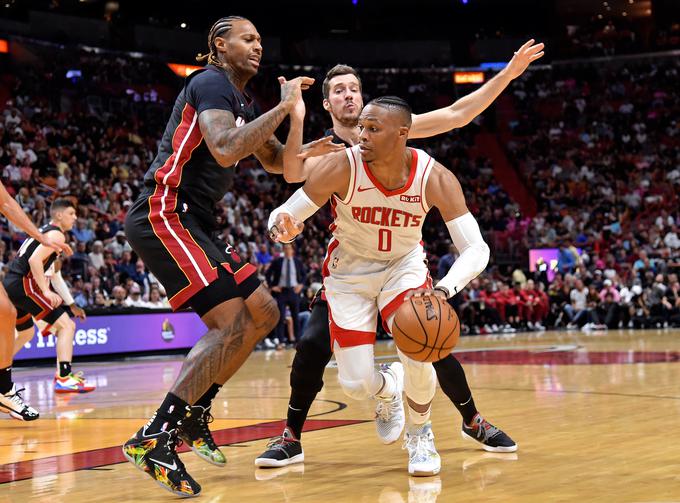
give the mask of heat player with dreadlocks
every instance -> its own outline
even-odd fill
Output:
[[[245,90],[247,82],[257,73],[262,55],[261,37],[253,24],[245,18],[233,16],[219,19],[208,34],[209,54],[197,58],[208,65],[189,76],[177,98],[154,161],[144,177],[145,188],[127,214],[124,230],[132,248],[165,287],[173,310],[191,306],[209,329],[187,355],[179,376],[153,417],[123,447],[124,456],[169,491],[182,496],[196,495],[202,489],[187,472],[176,452],[177,438],[181,438],[203,459],[220,467],[227,463],[208,430],[210,404],[221,386],[238,370],[259,340],[277,326],[279,315],[277,304],[257,278],[255,267],[240,259],[231,246],[217,239],[213,209],[231,186],[234,168],[239,161],[253,153],[268,172],[281,174],[283,147],[272,134],[302,97],[300,93],[314,82],[310,77],[300,77],[281,83],[281,100],[272,110],[260,115],[254,102]],[[320,155],[339,148],[328,138],[306,145],[311,154]]]

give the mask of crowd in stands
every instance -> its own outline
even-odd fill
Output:
[[[645,67],[610,69],[604,67],[534,71],[510,88],[517,115],[507,139],[507,152],[537,199],[539,211],[535,217],[523,215],[496,178],[489,159],[468,155],[476,134],[484,125],[481,119],[459,131],[414,144],[425,149],[457,175],[464,188],[469,208],[476,216],[489,244],[497,233],[510,234],[521,243],[511,260],[500,263],[493,260],[485,273],[454,299],[468,334],[506,332],[522,329],[540,330],[547,326],[602,328],[680,325],[680,295],[677,273],[680,262],[679,214],[680,140],[680,94],[677,90],[678,63],[668,61]],[[140,191],[144,173],[154,156],[174,97],[163,90],[141,104],[132,116],[120,100],[133,100],[123,84],[135,83],[149,88],[179,89],[180,81],[158,69],[145,72],[161,83],[138,81],[134,69],[152,64],[118,57],[103,64],[112,80],[104,87],[96,73],[85,70],[77,81],[55,77],[74,65],[56,62],[49,82],[35,77],[37,70],[16,71],[9,100],[0,107],[0,167],[3,183],[38,226],[49,221],[49,202],[58,194],[78,201],[78,221],[71,234],[75,254],[63,262],[63,273],[79,306],[94,310],[168,307],[164,289],[131,250],[122,229],[126,212]],[[265,227],[269,211],[287,198],[297,186],[287,186],[281,177],[268,175],[253,158],[239,162],[234,186],[215,208],[222,238],[258,268],[261,280],[272,282],[271,263],[283,255],[282,247],[267,240]],[[299,309],[285,304],[283,322],[268,344],[291,342],[304,330],[305,310],[321,281],[320,269],[329,235],[330,212],[323,208],[309,223],[294,247],[304,280],[291,287],[299,297]],[[389,93],[404,96],[419,113],[451,103],[450,74],[437,71],[373,70],[362,73],[365,97]],[[438,212],[431,212],[423,230],[433,278],[444,276],[456,256]],[[546,270],[528,273],[526,250],[538,247],[560,247],[556,278],[548,282]],[[318,138],[330,124],[317,89],[309,93],[306,138]],[[264,69],[252,87],[265,109],[277,100],[276,69]],[[24,235],[2,219],[0,258],[3,266],[15,257]],[[86,54],[82,68],[95,68],[106,57]],[[311,72],[321,83],[324,69]]]

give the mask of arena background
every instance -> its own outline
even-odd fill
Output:
[[[337,62],[355,66],[362,77],[364,100],[384,94],[400,95],[419,113],[450,104],[490,79],[529,37],[546,43],[546,54],[466,128],[411,144],[426,150],[456,174],[492,252],[486,271],[453,300],[467,335],[500,347],[515,334],[556,330],[561,342],[570,345],[582,334],[627,334],[618,352],[597,363],[657,361],[674,361],[677,342],[654,347],[665,356],[635,356],[649,329],[677,338],[680,321],[680,62],[680,6],[676,0],[516,0],[383,1],[371,0],[292,0],[284,2],[191,2],[191,8],[166,2],[3,0],[0,4],[0,167],[3,183],[38,226],[49,221],[48,203],[59,195],[78,202],[78,222],[70,237],[75,254],[64,261],[63,274],[78,304],[89,313],[88,321],[77,324],[75,360],[108,361],[126,354],[184,352],[201,336],[201,322],[192,312],[170,313],[164,291],[128,246],[121,228],[127,209],[139,193],[176,95],[198,52],[206,52],[206,30],[220,15],[237,14],[250,18],[263,36],[263,65],[249,87],[264,111],[278,102],[277,76],[311,75],[318,81],[306,94],[305,139],[319,138],[331,122],[322,107],[320,84],[326,71]],[[267,214],[298,187],[266,173],[253,157],[239,163],[234,186],[216,209],[222,236],[256,267],[261,278],[282,249],[266,238]],[[301,302],[306,307],[319,286],[331,212],[324,209],[311,220],[294,247],[308,274]],[[451,264],[450,238],[437,212],[432,212],[423,230],[432,277],[439,278]],[[29,377],[54,361],[54,338],[37,336],[16,358],[30,363]],[[0,260],[4,271],[26,236],[0,216]],[[291,329],[282,340],[273,333],[258,346],[263,354],[273,350],[289,358],[294,341]],[[545,365],[562,364],[572,356],[542,357],[514,355],[510,357]],[[572,291],[588,289],[586,309],[573,310]],[[493,355],[461,356],[461,361],[490,363]],[[285,123],[276,134],[284,140]]]

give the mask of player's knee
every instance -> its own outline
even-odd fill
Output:
[[[417,362],[412,363],[404,364],[404,391],[409,398],[416,403],[421,404],[429,403],[433,399],[436,388],[436,375],[432,364]]]
[[[305,361],[309,360],[318,361],[323,361],[325,366],[330,359],[332,355],[329,338],[327,333],[320,333],[320,331],[311,329],[306,331],[297,344],[296,347],[297,354]]]
[[[366,380],[351,380],[338,377],[339,383],[345,394],[349,397],[356,400],[364,400],[369,398],[373,395],[370,390],[370,383]]]

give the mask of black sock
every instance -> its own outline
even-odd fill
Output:
[[[209,408],[211,406],[212,402],[222,386],[215,383],[210,386],[210,387],[196,402],[194,405],[198,405],[205,408]]]
[[[316,393],[310,395],[292,390],[288,408],[286,425],[297,439],[300,439],[303,427],[306,420],[310,408],[316,396]]]
[[[472,394],[467,382],[464,370],[459,362],[452,354],[437,362],[433,363],[442,390],[452,402],[461,414],[465,423],[469,425],[474,417],[478,413],[473,399]]]
[[[176,428],[179,421],[185,417],[187,407],[188,403],[169,392],[160,406],[146,428],[147,435],[164,431],[169,431]]]
[[[0,394],[5,394],[10,391],[13,385],[11,375],[12,366],[5,368],[0,368]]]
[[[64,377],[68,376],[71,372],[72,370],[71,366],[71,362],[59,362],[59,377]]]

